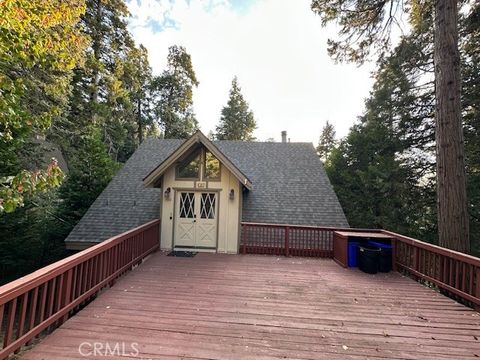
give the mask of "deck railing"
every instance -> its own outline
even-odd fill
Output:
[[[116,279],[140,263],[149,254],[158,249],[159,245],[159,220],[154,220],[50,265],[17,280],[0,287],[0,340],[3,339],[0,349],[0,359],[4,359],[10,354],[18,350],[43,332],[52,330],[63,322],[84,304],[97,295],[102,289],[112,285]]]
[[[274,255],[297,256],[333,258],[333,232],[337,230],[351,230],[351,229],[328,227],[304,226],[295,225],[242,222],[240,250],[243,254],[269,254]],[[354,229],[359,232],[372,231],[367,229]]]
[[[351,232],[377,232],[391,236],[394,247],[394,268],[418,281],[439,289],[442,293],[480,311],[480,259],[391,232],[378,229],[346,229],[327,227],[303,226],[243,222],[240,246],[240,252],[244,254],[264,254],[292,256],[333,257],[333,232],[344,230]]]
[[[381,231],[385,234],[391,235],[396,244],[396,262],[398,271],[402,272],[418,281],[437,288],[446,295],[469,306],[480,310],[480,259],[476,257],[471,256],[391,232],[387,231]]]

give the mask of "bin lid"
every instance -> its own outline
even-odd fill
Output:
[[[367,251],[380,252],[381,250],[381,248],[373,246],[365,245],[360,245],[359,248],[361,252]]]
[[[387,239],[391,239],[392,237],[388,235],[380,233],[381,232],[366,232],[346,231],[335,231],[333,232],[343,237],[349,237],[366,238]]]
[[[392,249],[392,245],[390,244],[386,244],[373,241],[368,241],[368,244],[372,246],[381,248],[386,249]]]

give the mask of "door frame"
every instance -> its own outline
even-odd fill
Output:
[[[172,250],[175,250],[176,247],[175,242],[175,236],[177,216],[177,203],[180,192],[194,192],[195,194],[200,193],[216,193],[216,197],[217,207],[216,216],[215,247],[193,247],[179,246],[178,249],[187,250],[198,250],[207,252],[218,251],[218,242],[220,210],[220,194],[223,189],[205,189],[177,187],[173,187],[174,193],[173,213],[172,232]]]

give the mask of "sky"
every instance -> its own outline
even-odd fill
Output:
[[[360,67],[354,64],[337,64],[327,55],[327,39],[336,35],[336,27],[321,28],[319,17],[310,10],[310,0],[126,0],[132,16],[129,23],[129,28],[138,44],[142,44],[149,50],[149,58],[154,74],[159,74],[165,69],[168,47],[174,45],[184,46],[192,58],[193,67],[200,84],[194,91],[194,110],[201,129],[206,134],[218,124],[222,107],[226,105],[233,77],[237,76],[243,94],[255,116],[258,127],[253,134],[260,142],[272,138],[280,142],[281,130],[286,130],[292,142],[312,142],[317,145],[320,133],[327,120],[334,124],[338,138],[345,136],[349,129],[364,110],[364,100],[368,95],[373,83],[371,76],[374,64],[367,64]]]

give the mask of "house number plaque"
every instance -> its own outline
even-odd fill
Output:
[[[207,183],[204,181],[200,181],[196,182],[196,187],[202,189],[208,188],[207,187]]]

